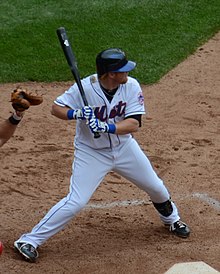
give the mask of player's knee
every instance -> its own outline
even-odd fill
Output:
[[[87,202],[88,201],[85,201],[81,200],[77,202],[77,205],[79,209],[82,209],[86,206]]]
[[[76,200],[72,203],[80,210],[84,208],[88,202],[88,199],[84,198],[83,198]]]
[[[173,211],[173,207],[170,199],[162,203],[155,203],[153,202],[154,207],[155,207],[160,214],[165,217],[167,217],[171,215]]]
[[[87,203],[87,201],[83,200],[78,200],[80,199],[74,200],[76,199],[72,199],[67,201],[65,206],[66,212],[67,215],[71,217],[72,216],[76,215],[79,211],[83,209]]]

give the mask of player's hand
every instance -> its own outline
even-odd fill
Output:
[[[107,133],[105,132],[111,133],[115,133],[116,129],[116,126],[113,124],[109,124],[105,122],[103,122],[96,118],[91,118],[93,119],[88,120],[89,127],[92,133],[97,133],[95,132],[102,133]]]
[[[94,117],[95,117],[93,109],[91,106],[84,106],[83,108],[79,109],[74,109],[76,110],[70,109],[67,111],[67,116],[69,120],[75,119],[75,120],[79,119],[80,120],[88,120]]]
[[[108,131],[108,124],[106,122],[102,122],[98,119],[97,118],[93,118],[88,121],[89,123],[89,127],[93,134],[94,133],[96,132],[103,133]]]
[[[75,109],[77,110],[72,110],[68,113],[72,114],[72,118],[68,116],[69,119],[73,119],[77,120],[78,119],[82,120],[85,119],[83,115],[83,113],[82,109]]]
[[[82,114],[84,119],[89,120],[95,117],[93,109],[91,106],[84,106],[82,109]]]

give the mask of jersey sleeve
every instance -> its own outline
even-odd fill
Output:
[[[77,109],[83,107],[83,101],[81,97],[80,93],[76,84],[74,84],[66,91],[61,95],[57,97],[54,103],[60,106],[66,106],[71,108],[72,109]]]
[[[133,115],[125,117],[125,119],[131,118],[136,119],[139,123],[139,127],[141,127],[141,121],[142,115],[140,114],[136,114],[138,115]]]

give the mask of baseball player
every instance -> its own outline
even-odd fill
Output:
[[[171,199],[170,194],[162,181],[155,172],[149,160],[131,134],[135,132],[141,127],[141,116],[145,114],[144,99],[141,88],[136,79],[128,76],[128,72],[134,69],[136,65],[135,62],[128,61],[124,52],[117,48],[110,48],[99,53],[96,58],[97,74],[92,75],[82,79],[82,83],[89,105],[84,107],[80,93],[76,84],[72,85],[69,89],[55,100],[52,109],[52,114],[60,119],[67,120],[76,120],[76,133],[74,143],[75,148],[72,169],[72,174],[70,180],[70,189],[68,195],[51,208],[44,218],[34,227],[30,233],[24,234],[14,243],[14,247],[26,259],[31,262],[35,262],[38,256],[37,248],[47,240],[62,229],[88,202],[95,191],[100,184],[107,173],[114,171],[127,179],[148,194],[163,223],[168,226],[171,232],[178,236],[185,238],[189,236],[190,230],[186,224],[181,221],[177,207]],[[96,132],[100,133],[100,138],[93,138]]]

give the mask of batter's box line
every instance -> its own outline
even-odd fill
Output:
[[[197,198],[208,204],[214,208],[215,209],[219,211],[220,211],[220,201],[217,200],[209,196],[208,194],[204,193],[193,193],[192,196],[193,197]]]
[[[149,205],[152,203],[148,200],[149,201],[143,200],[125,200],[123,201],[116,201],[108,203],[107,202],[97,203],[90,203],[87,205],[86,205],[85,209],[108,209],[116,207],[121,207],[136,206],[145,205]],[[196,198],[200,200],[201,200],[207,204],[208,204],[218,211],[220,211],[220,202],[217,200],[211,197],[206,193],[191,193],[193,194],[181,196],[180,200],[184,200],[190,197],[191,198]]]
[[[100,209],[105,209],[117,207],[137,206],[142,205],[147,205],[151,204],[151,202],[144,200],[126,200],[122,201],[118,201],[107,203],[104,202],[100,203],[90,203],[84,208],[89,209],[93,208]]]

